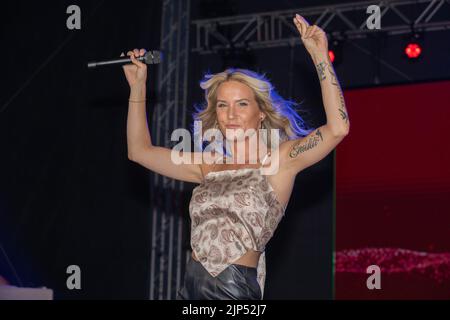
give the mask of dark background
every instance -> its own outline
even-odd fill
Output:
[[[159,43],[160,5],[159,1],[142,1],[128,5],[103,1],[84,1],[75,3],[81,7],[81,30],[69,31],[66,27],[66,8],[74,2],[64,1],[49,3],[17,2],[7,4],[6,28],[2,28],[2,54],[5,68],[2,84],[0,123],[1,166],[0,219],[1,241],[25,286],[45,286],[54,289],[56,298],[146,298],[148,290],[150,203],[147,171],[127,159],[125,135],[127,104],[129,90],[121,68],[108,68],[98,72],[91,72],[86,67],[87,61],[115,57],[128,48],[141,47],[157,48]],[[82,273],[82,290],[66,290],[66,268],[72,264],[80,265]],[[154,90],[153,74],[150,70],[149,91]],[[16,285],[14,278],[8,277]]]
[[[131,48],[159,48],[160,38],[161,1],[135,1],[128,4],[100,1],[18,2],[4,4],[1,33],[3,72],[0,101],[0,241],[18,272],[23,286],[44,286],[55,289],[55,299],[144,299],[148,298],[150,242],[150,209],[156,200],[150,192],[148,171],[127,159],[126,144],[126,122],[128,87],[121,68],[106,68],[96,71],[86,69],[87,61],[112,58]],[[326,159],[299,174],[286,214],[267,250],[268,272],[266,298],[332,298],[333,202],[333,153]],[[317,127],[325,122],[318,80],[313,65],[303,47],[295,47],[294,61],[289,62],[289,48],[263,49],[251,56],[228,59],[219,54],[204,56],[190,54],[189,108],[204,97],[198,83],[205,71],[218,72],[227,66],[241,64],[267,74],[282,96],[303,102],[304,117],[310,127]],[[349,44],[343,47],[344,61],[335,67],[343,88],[366,87],[396,83],[406,83],[448,78],[450,69],[448,57],[450,42],[442,41],[443,31],[427,34],[426,62],[411,64],[402,57],[402,36],[379,40],[359,40],[358,45],[380,54],[409,76],[409,80],[380,65],[370,56]],[[191,3],[191,19],[284,9],[339,2],[321,1],[197,1]],[[66,268],[71,264],[80,265],[82,272],[82,291],[66,290]],[[72,4],[80,5],[82,13],[82,29],[71,31],[66,28],[66,8]],[[157,67],[149,69],[148,93],[149,110],[155,98]],[[14,285],[19,285],[3,259],[0,270]],[[289,70],[293,70],[292,88],[289,87]]]

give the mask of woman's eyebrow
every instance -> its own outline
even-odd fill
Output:
[[[245,101],[250,101],[248,100],[250,99],[245,98],[234,100],[237,102],[247,100]],[[217,102],[223,102],[227,103],[227,101],[219,99],[218,98]]]

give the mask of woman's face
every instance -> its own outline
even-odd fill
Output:
[[[260,110],[255,98],[254,93],[250,87],[240,82],[231,80],[223,83],[218,87],[217,94],[217,100],[216,111],[217,119],[221,132],[226,135],[226,140],[243,139],[245,131],[248,129],[253,129],[258,130],[261,122],[265,115]]]

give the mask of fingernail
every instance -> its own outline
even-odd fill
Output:
[[[300,19],[300,18],[299,14],[296,14],[296,17]]]

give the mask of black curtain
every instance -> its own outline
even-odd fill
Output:
[[[126,145],[126,118],[129,89],[120,66],[91,71],[86,68],[87,61],[116,58],[121,52],[137,47],[155,49],[159,47],[161,8],[161,1],[135,1],[126,3],[103,1],[83,1],[35,2],[15,1],[4,4],[1,33],[3,71],[0,107],[0,242],[20,278],[15,277],[5,255],[0,251],[0,272],[11,284],[32,287],[45,286],[54,290],[56,299],[117,299],[148,298],[150,241],[149,181],[147,171],[128,160]],[[81,290],[68,290],[66,286],[66,268],[72,264],[81,267]],[[67,7],[74,4],[81,8],[81,30],[68,30],[66,26]],[[154,97],[155,83],[155,71],[150,67],[148,87],[150,100]]]

